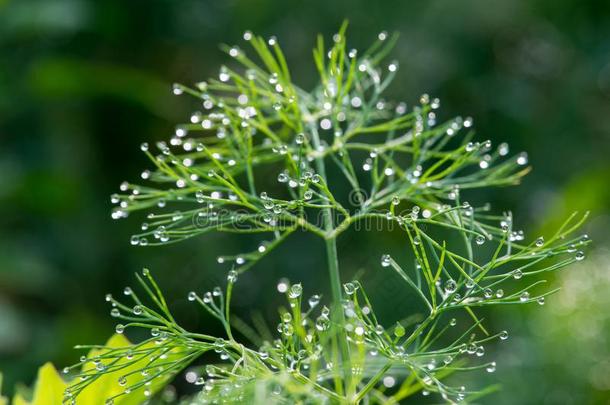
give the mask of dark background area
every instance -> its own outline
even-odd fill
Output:
[[[593,212],[586,230],[596,242],[588,260],[556,276],[552,283],[565,288],[544,307],[505,308],[486,315],[493,326],[511,331],[511,339],[489,351],[498,358],[498,371],[490,376],[472,375],[476,386],[499,380],[504,389],[481,401],[485,403],[525,404],[610,403],[610,254],[606,245],[610,239],[610,5],[609,1],[511,0],[353,1],[238,1],[0,0],[0,366],[8,388],[18,381],[31,383],[38,366],[49,359],[59,367],[75,362],[79,354],[71,348],[78,343],[102,343],[114,328],[103,298],[106,292],[119,294],[125,284],[133,284],[133,273],[146,265],[156,274],[179,318],[190,328],[214,332],[219,328],[185,301],[187,291],[208,289],[224,280],[226,270],[216,265],[215,256],[251,250],[250,241],[225,235],[211,235],[163,248],[132,248],[128,239],[141,222],[135,218],[113,222],[109,197],[123,180],[135,180],[148,164],[138,148],[139,143],[168,139],[176,123],[183,122],[195,105],[187,99],[170,96],[171,82],[190,84],[216,74],[221,63],[231,63],[217,45],[239,43],[246,28],[265,36],[277,35],[298,84],[308,89],[316,82],[311,52],[318,32],[330,37],[346,17],[350,22],[348,37],[352,46],[364,49],[382,29],[402,34],[393,55],[401,67],[388,96],[413,104],[424,91],[442,99],[441,117],[474,116],[479,140],[509,141],[513,152],[527,150],[534,170],[519,188],[485,190],[472,196],[479,202],[490,201],[498,210],[513,209],[519,225],[532,237],[558,223],[571,211],[589,209]],[[308,293],[326,289],[325,259],[320,241],[299,235],[244,276],[236,302],[237,311],[246,319],[253,304],[274,321],[275,283],[281,276],[302,281]],[[339,242],[340,259],[346,275],[366,268],[368,289],[381,313],[390,314],[401,300],[394,286],[379,269],[378,258],[386,250],[402,248],[404,242],[397,235],[351,233]]]

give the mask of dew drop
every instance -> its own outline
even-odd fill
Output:
[[[386,254],[381,257],[381,263],[382,267],[386,267],[390,266],[391,262],[391,256],[387,254]]]
[[[349,283],[345,283],[343,287],[344,287],[345,293],[348,295],[352,295],[356,292],[357,288],[357,287],[354,283],[348,282]]]
[[[404,327],[399,323],[398,322],[396,326],[394,329],[394,335],[397,337],[401,337],[405,335],[406,331]]]
[[[174,95],[179,95],[183,94],[183,90],[179,84],[173,84],[172,87],[172,91]]]
[[[578,261],[582,261],[585,257],[585,255],[583,251],[577,251],[575,255],[575,259]]]
[[[308,301],[309,306],[312,308],[318,305],[320,301],[321,297],[318,295],[314,295],[310,297]]]
[[[277,287],[277,291],[281,293],[286,293],[288,290],[289,284],[288,280],[284,279],[281,279],[278,283],[276,289]]]
[[[234,283],[236,282],[238,277],[238,273],[234,270],[230,270],[232,271],[229,271],[227,277],[227,281],[230,283]]]
[[[295,299],[301,296],[302,292],[302,285],[299,283],[298,283],[291,286],[289,292],[289,298]]]
[[[457,290],[457,286],[456,282],[452,279],[448,279],[450,280],[447,280],[444,287],[445,293],[450,294],[456,291]]]
[[[530,296],[530,294],[526,291],[521,294],[519,299],[520,299],[521,302],[525,302],[529,300]]]
[[[282,183],[286,183],[289,179],[288,175],[285,173],[280,173],[278,176],[278,182]]]
[[[394,386],[396,382],[395,378],[391,376],[385,376],[382,381],[384,386],[388,388],[390,388]]]
[[[329,329],[330,323],[328,316],[322,315],[316,319],[315,325],[317,330],[320,331],[325,331]]]

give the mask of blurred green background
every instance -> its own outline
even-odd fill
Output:
[[[441,98],[444,118],[459,114],[474,116],[479,138],[510,142],[513,151],[528,150],[534,170],[519,188],[478,191],[477,201],[491,201],[497,209],[512,209],[529,236],[534,237],[574,210],[593,210],[586,230],[596,243],[585,262],[555,276],[554,283],[565,288],[544,307],[505,308],[487,315],[493,327],[510,330],[511,339],[491,351],[498,361],[498,371],[474,383],[500,381],[504,390],[483,399],[483,403],[516,404],[610,404],[610,199],[610,3],[606,1],[529,0],[325,1],[232,0],[214,1],[132,0],[0,0],[0,365],[8,388],[18,381],[31,383],[38,366],[48,359],[61,367],[78,359],[74,343],[102,343],[114,327],[102,296],[133,282],[133,272],[147,265],[157,275],[180,319],[190,327],[213,331],[217,327],[186,303],[185,296],[191,288],[208,289],[225,277],[213,258],[250,249],[249,242],[229,236],[211,235],[161,249],[130,247],[129,236],[139,225],[138,220],[111,221],[109,197],[123,180],[135,180],[148,163],[137,147],[141,142],[168,139],[176,123],[184,121],[194,106],[186,98],[170,97],[170,82],[194,83],[216,73],[221,63],[229,63],[217,44],[239,42],[244,29],[279,38],[299,85],[311,86],[315,79],[311,52],[317,32],[332,35],[345,17],[350,20],[349,37],[353,46],[364,48],[380,30],[397,31],[402,35],[393,56],[400,62],[400,73],[389,95],[413,103],[423,91]],[[247,274],[235,306],[247,318],[251,304],[269,309],[278,298],[269,293],[281,276],[302,280],[308,291],[325,290],[326,276],[322,246],[314,239],[299,236]],[[369,269],[369,289],[382,313],[393,311],[397,292],[378,270],[378,258],[388,246],[403,246],[397,235],[368,235],[353,233],[339,243],[341,262],[347,273]],[[264,315],[274,319],[270,308]]]

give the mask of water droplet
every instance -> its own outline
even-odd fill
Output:
[[[575,256],[575,259],[578,261],[582,261],[585,257],[585,255],[583,251],[578,251]]]
[[[526,152],[523,152],[519,154],[517,158],[517,164],[522,166],[527,164],[528,162],[528,156]]]
[[[230,270],[232,271],[229,271],[227,277],[227,281],[230,283],[234,283],[236,282],[238,277],[238,273],[234,270]]]
[[[519,299],[520,299],[521,302],[525,302],[529,300],[530,298],[530,294],[526,291],[521,294]]]
[[[394,205],[395,206],[400,204],[400,198],[398,196],[394,196],[392,199],[392,205]]]
[[[483,245],[485,241],[485,237],[481,235],[477,235],[475,239],[476,244],[479,245]]]
[[[499,336],[501,340],[505,340],[508,339],[509,334],[508,333],[505,329],[504,331],[500,332]]]
[[[498,289],[496,292],[496,297],[498,298],[502,298],[504,294],[504,291],[502,289]]]
[[[194,291],[190,291],[187,297],[188,301],[195,301],[197,297],[197,295]]]
[[[514,279],[521,279],[523,275],[522,271],[518,269],[516,270],[514,270],[512,274]]]
[[[178,84],[173,84],[172,87],[172,91],[174,95],[179,95],[183,94],[183,90],[181,86]]]
[[[501,143],[498,147],[498,154],[501,156],[506,156],[509,152],[509,145],[506,143]]]
[[[488,299],[493,297],[493,291],[489,288],[485,288],[484,291],[484,297]]]
[[[387,254],[386,254],[381,257],[381,263],[382,267],[386,267],[390,266],[391,262],[391,256]]]
[[[544,305],[545,303],[545,297],[540,297],[538,298],[537,299],[537,303],[540,305]]]
[[[289,283],[287,279],[282,279],[278,282],[277,287],[278,292],[283,293],[287,292],[288,291]]]
[[[322,315],[316,319],[315,325],[317,330],[320,331],[325,331],[329,329],[330,323],[328,316]]]
[[[302,292],[302,285],[299,283],[298,283],[291,286],[289,292],[289,298],[295,299],[301,296]]]
[[[135,305],[132,310],[133,314],[137,315],[141,315],[143,313],[143,309],[141,305]]]
[[[124,295],[128,296],[132,294],[132,289],[129,287],[125,287],[123,291]]]
[[[278,176],[278,182],[282,183],[286,183],[289,179],[288,175],[285,173],[280,173]]]
[[[395,378],[391,376],[385,376],[382,381],[384,386],[388,388],[390,388],[394,386],[396,382]]]
[[[292,320],[292,315],[288,312],[284,312],[281,316],[282,321],[285,323],[291,322]]]
[[[318,295],[314,295],[310,297],[308,301],[310,307],[312,308],[318,305],[320,301],[321,297]]]
[[[399,323],[398,322],[396,326],[394,329],[394,335],[397,337],[401,337],[405,335],[406,331],[404,327]]]
[[[348,295],[352,295],[356,292],[357,288],[357,286],[353,283],[349,282],[344,284],[344,289],[346,294]]]
[[[491,373],[495,372],[496,368],[496,362],[492,362],[487,365],[486,370],[487,372]]]
[[[538,247],[542,247],[544,244],[544,238],[542,237],[540,237],[536,239],[535,244]]]
[[[450,279],[446,281],[444,288],[446,294],[450,294],[456,291],[457,290],[457,286],[456,282],[452,279]]]
[[[125,328],[126,327],[122,324],[117,324],[115,328],[116,333],[118,334],[122,334],[124,332]]]

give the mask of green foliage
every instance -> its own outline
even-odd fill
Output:
[[[132,388],[128,396],[123,394],[115,404],[120,405],[130,405],[142,403],[149,397],[156,392],[167,382],[167,378],[159,378],[148,384],[141,382],[144,378],[141,372],[143,364],[134,359],[131,355],[114,363],[112,354],[118,351],[131,353],[136,350],[124,336],[117,334],[110,338],[104,346],[91,347],[89,353],[82,357],[83,361],[78,366],[68,367],[63,370],[64,374],[76,372],[79,376],[71,381],[65,381],[51,363],[47,363],[39,368],[35,384],[31,390],[23,387],[13,398],[12,405],[52,405],[59,404],[73,396],[72,392],[78,392],[78,405],[94,405],[100,403],[100,398],[110,398],[119,393],[123,392],[122,384],[117,384],[117,379],[125,382],[129,381]],[[137,345],[138,351],[146,350],[150,346],[145,343]],[[8,404],[8,400],[0,395],[0,405]],[[155,364],[152,360],[148,365]]]
[[[200,83],[194,88],[175,84],[173,94],[189,94],[203,104],[203,111],[194,112],[189,123],[178,126],[169,143],[158,143],[159,154],[154,154],[146,143],[141,147],[156,167],[141,174],[147,185],[121,184],[121,194],[112,195],[115,219],[137,211],[147,212],[147,221],[131,243],[140,246],[172,243],[213,231],[268,235],[254,251],[218,258],[219,263],[230,264],[225,291],[218,287],[204,295],[189,293],[188,300],[199,305],[224,325],[225,337],[189,332],[176,323],[157,284],[147,270],[138,278],[146,299],[129,288],[124,291],[133,302],[123,303],[108,295],[113,315],[121,320],[116,333],[132,328],[149,329],[152,336],[133,347],[104,351],[105,367],[84,369],[82,382],[71,387],[65,400],[72,400],[107,372],[123,374],[116,382],[124,387],[107,399],[111,402],[150,384],[164,383],[202,355],[217,353],[220,358],[199,371],[190,371],[186,378],[203,389],[188,403],[396,403],[419,392],[425,395],[436,393],[447,402],[475,399],[486,390],[453,386],[447,377],[467,370],[496,370],[494,361],[481,361],[487,342],[508,337],[507,331],[489,332],[476,312],[482,307],[509,304],[542,303],[552,292],[538,289],[545,282],[538,277],[584,258],[581,247],[589,243],[587,236],[572,236],[587,216],[574,214],[553,234],[527,242],[522,232],[514,228],[512,213],[494,214],[488,205],[474,206],[462,199],[463,190],[516,184],[528,170],[526,153],[509,157],[506,143],[494,149],[489,141],[473,142],[472,119],[459,117],[437,124],[439,101],[424,94],[410,111],[405,104],[384,100],[382,96],[397,71],[398,63],[383,64],[396,38],[381,32],[376,42],[361,54],[347,47],[344,24],[328,49],[320,36],[313,56],[321,81],[311,92],[295,86],[276,38],[267,41],[248,32],[243,36],[253,47],[258,63],[237,47],[225,47],[242,69],[221,68],[218,79]],[[286,293],[289,306],[281,309],[276,339],[258,321],[253,325],[231,316],[230,301],[237,278],[300,228],[325,240],[332,297],[325,307],[318,295],[304,301],[301,284],[280,284],[277,289]],[[384,254],[379,266],[395,273],[404,281],[405,293],[418,298],[420,306],[398,309],[396,325],[381,325],[360,281],[342,283],[335,240],[351,227],[368,230],[373,222],[400,230],[414,257],[414,263],[402,263]],[[127,378],[137,372],[144,377],[132,382]]]

